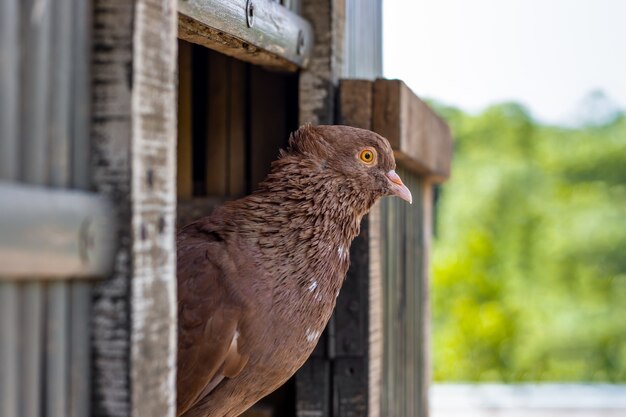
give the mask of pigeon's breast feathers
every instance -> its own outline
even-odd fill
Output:
[[[227,228],[241,235],[261,243],[261,247],[272,247],[276,248],[300,246],[317,246],[321,242],[330,245],[348,245],[358,233],[361,219],[381,196],[396,195],[410,201],[411,194],[395,173],[395,161],[392,149],[387,140],[375,133],[367,130],[344,126],[315,126],[305,125],[292,134],[288,148],[280,152],[280,157],[272,163],[271,172],[252,195],[225,205],[221,209],[217,217],[225,220]]]

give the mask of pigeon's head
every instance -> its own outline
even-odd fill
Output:
[[[355,192],[367,193],[376,199],[383,196],[392,195],[399,197],[411,203],[412,199],[411,193],[395,171],[396,163],[391,146],[385,138],[371,131],[348,126],[318,126],[304,125],[291,135],[288,152],[299,154],[316,162],[320,169],[331,170],[340,176],[345,177],[345,183],[353,187]]]

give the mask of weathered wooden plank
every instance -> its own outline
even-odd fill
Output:
[[[292,72],[307,66],[313,43],[313,36],[310,24],[288,9],[275,2],[268,0],[178,0],[179,12],[178,35],[181,39],[195,43],[247,62]]]
[[[177,194],[178,198],[188,199],[192,197],[193,190],[192,167],[192,87],[192,45],[184,41],[178,41],[179,50],[178,57],[178,137],[177,160]]]
[[[445,122],[440,118],[400,80],[391,80],[377,79],[374,86],[374,113],[373,130],[387,138],[396,152],[396,159],[415,171],[430,178],[434,181],[440,182],[449,177],[452,154],[452,140],[449,128]]]
[[[131,416],[130,367],[130,287],[132,258],[131,219],[131,182],[130,141],[132,136],[131,127],[131,94],[134,75],[133,62],[133,24],[134,2],[121,2],[114,0],[99,0],[94,2],[92,86],[93,93],[92,120],[93,179],[96,190],[112,199],[119,226],[116,230],[117,248],[113,274],[95,286],[94,291],[92,321],[93,353],[93,393],[92,416]]]
[[[368,224],[369,239],[368,244],[369,259],[368,292],[369,296],[368,305],[368,378],[367,382],[368,390],[368,417],[376,417],[380,416],[383,352],[383,280],[381,254],[381,212],[380,203],[376,203],[372,208],[367,218]]]
[[[95,155],[94,182],[97,189],[114,200],[119,226],[117,230],[119,243],[113,275],[96,287],[94,301],[94,415],[154,415],[173,416],[175,412],[175,392],[176,310],[174,224],[175,209],[176,63],[176,1],[137,0],[129,3],[112,0],[100,0],[95,3],[93,79],[93,146]]]
[[[428,417],[430,410],[429,395],[432,378],[431,371],[431,329],[430,298],[430,273],[431,267],[430,263],[432,247],[433,225],[433,191],[434,185],[429,179],[425,179],[420,183],[421,196],[420,200],[421,214],[421,233],[419,237],[422,251],[420,270],[422,280],[419,281],[419,300],[421,324],[418,336],[420,341],[420,347],[419,356],[421,363],[419,380],[422,384],[419,388],[419,396],[417,400],[419,404],[419,409],[418,411],[420,416]]]
[[[177,2],[173,0],[137,0],[134,11],[133,34],[133,82],[131,106],[131,165],[133,169],[131,198],[132,210],[130,225],[132,229],[131,334],[131,357],[132,365],[130,369],[132,416],[175,416],[176,383],[175,377],[177,340],[176,335],[176,261],[175,238],[176,184],[176,110]]]
[[[298,371],[296,382],[296,417],[328,417],[332,415],[330,406],[331,380],[331,370],[330,363],[326,358],[320,357],[311,357],[307,361]]]
[[[333,361],[333,408],[332,417],[364,417],[368,416],[368,399],[367,382],[368,376],[367,359],[361,355],[357,357],[341,357]]]
[[[309,123],[314,124],[333,124],[335,115],[335,91],[338,80],[342,73],[342,68],[344,44],[345,4],[344,0],[302,0],[302,17],[312,23],[315,42],[308,68],[300,72],[299,87],[299,124]]]
[[[345,125],[371,130],[372,118],[373,94],[373,82],[365,80],[355,80],[341,79],[339,86],[339,115],[340,113],[339,123]]]

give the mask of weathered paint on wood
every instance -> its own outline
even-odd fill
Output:
[[[342,74],[343,62],[345,14],[345,0],[302,0],[302,16],[312,24],[314,33],[315,42],[308,67],[300,73],[299,100],[299,124],[309,123],[314,124],[333,124],[335,116],[335,92],[339,78]]]
[[[411,169],[438,182],[445,180],[449,176],[452,153],[452,138],[449,128],[445,122],[440,118],[400,80],[391,80],[377,79],[374,85],[374,116],[373,130],[387,138],[396,152],[396,158]]]
[[[177,44],[176,39],[177,17],[177,1],[138,0],[135,5],[133,31],[133,89],[131,101],[131,164],[133,172],[131,183],[133,255],[131,289],[131,398],[133,416],[173,416],[175,412],[175,375],[177,342],[176,333],[176,252],[175,248],[176,172],[176,68]]]
[[[360,410],[362,400],[367,402],[367,416],[428,416],[429,346],[428,261],[429,257],[432,215],[432,178],[424,176],[422,170],[416,171],[416,164],[401,157],[398,161],[397,171],[414,194],[415,200],[412,206],[396,199],[384,199],[372,208],[361,234],[353,244],[355,250],[349,276],[364,280],[368,283],[367,353],[366,372],[353,374],[357,377],[351,378],[344,374],[340,376],[342,383],[351,382],[350,388],[341,392],[352,397],[353,410]],[[339,98],[340,123],[365,128],[376,128],[377,119],[385,118],[376,86],[388,81],[341,80]],[[344,290],[349,289],[339,297],[336,315],[342,316],[342,299],[360,300],[359,290],[347,279]],[[349,326],[342,325],[340,320],[335,320],[336,334],[344,333],[348,337],[358,334],[359,324],[346,322]],[[448,140],[447,129],[434,131],[432,140]],[[389,100],[390,113],[394,114],[401,105],[397,101]],[[360,238],[367,239],[368,247],[359,247]],[[359,272],[363,264],[368,266],[368,272]],[[335,398],[334,403],[340,404],[345,399]],[[354,367],[360,362],[352,357]],[[436,116],[428,109],[428,113],[437,120]]]
[[[175,280],[175,162],[176,112],[175,80],[177,14],[175,1],[138,0],[130,3],[107,0],[100,0],[95,3],[93,87],[94,95],[93,129],[95,160],[94,182],[99,190],[114,199],[119,221],[118,236],[120,243],[113,275],[97,288],[94,300],[94,415],[136,416],[151,415],[173,416],[175,411],[176,298]]]
[[[292,72],[308,65],[313,42],[313,37],[310,24],[295,13],[275,2],[268,0],[179,0],[179,13],[178,36],[187,41],[198,44],[244,61],[259,65]]]

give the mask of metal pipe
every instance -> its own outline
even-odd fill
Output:
[[[76,188],[86,190],[91,187],[90,168],[90,124],[91,96],[90,61],[92,16],[91,1],[75,0],[73,7],[74,32],[73,41],[73,93],[71,105],[73,137],[72,150],[72,185]],[[90,364],[91,346],[90,320],[91,314],[91,282],[77,281],[72,284],[70,296],[70,380],[69,417],[86,417],[90,416],[91,382],[91,368]]]
[[[72,10],[72,0],[56,0],[52,13],[52,43],[55,47],[55,53],[51,56],[49,72],[51,79],[49,99],[50,103],[49,138],[50,143],[49,162],[49,178],[52,186],[65,188],[69,186],[71,175],[70,151],[71,143],[70,103],[71,93],[71,47],[73,27]],[[63,280],[57,280],[48,283],[45,290],[46,305],[45,392],[45,408],[47,417],[64,417],[68,416],[69,384],[70,309],[69,302],[69,283]]]
[[[41,97],[46,97],[48,92],[48,67],[50,44],[50,2],[29,0],[22,2],[21,27],[22,80],[20,85],[22,94],[20,127],[22,150],[21,169],[21,179],[26,182],[39,185],[47,185],[48,121],[48,102]],[[20,370],[21,378],[19,402],[19,415],[25,417],[39,417],[41,413],[43,380],[42,379],[42,346],[44,341],[43,312],[43,288],[40,282],[28,282],[20,286],[21,297],[20,334],[21,351]]]
[[[0,276],[23,280],[32,278],[63,279],[70,277],[99,277],[106,276],[111,272],[114,249],[114,221],[113,208],[105,197],[95,194],[81,191],[57,190],[41,187],[23,186],[0,182],[0,272]]]
[[[0,4],[0,179],[13,181],[17,179],[18,173],[18,141],[19,75],[19,0],[2,0]],[[18,285],[14,282],[6,281],[0,283],[0,415],[7,417],[18,417],[18,379],[19,375],[17,362],[19,349],[18,342]]]

